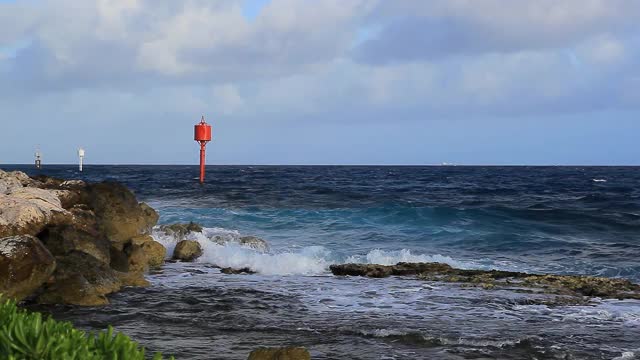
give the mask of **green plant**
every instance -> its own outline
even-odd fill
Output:
[[[83,331],[76,329],[68,322],[59,322],[47,317],[45,321],[40,313],[31,313],[24,310],[18,309],[14,301],[0,299],[0,358],[11,360],[140,360],[146,359],[145,349],[122,333],[114,334],[112,326],[105,331],[94,334],[88,334]],[[162,354],[157,353],[151,359],[156,360],[163,360]]]

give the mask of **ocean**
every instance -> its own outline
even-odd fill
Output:
[[[178,359],[245,359],[251,350],[260,346],[302,345],[309,349],[314,359],[630,359],[640,355],[640,301],[598,300],[583,306],[542,305],[528,300],[535,295],[434,283],[399,277],[376,279],[331,276],[329,264],[349,262],[389,264],[400,262],[443,262],[459,268],[516,270],[539,273],[580,274],[626,278],[640,283],[640,167],[298,166],[208,166],[206,184],[199,185],[197,166],[86,166],[82,174],[73,166],[46,166],[38,172],[31,166],[2,166],[6,169],[93,181],[113,180],[123,183],[159,212],[161,224],[194,221],[204,226],[204,255],[194,263],[170,263],[148,277],[153,286],[143,289],[128,289],[111,297],[111,305],[102,308],[44,307],[39,309],[88,330],[101,329],[111,324],[152,350],[175,354]],[[264,239],[272,246],[269,253],[261,253],[235,245],[221,246],[207,240],[215,235],[226,237],[253,235]],[[255,275],[225,275],[212,265],[253,268]],[[170,249],[175,242],[155,231],[154,236]]]

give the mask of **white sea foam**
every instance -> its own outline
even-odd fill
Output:
[[[237,241],[242,235],[238,231],[221,228],[204,228],[202,233],[190,233],[187,238],[199,242],[203,250],[203,255],[195,262],[212,264],[222,267],[242,268],[247,267],[264,275],[316,275],[328,273],[328,265],[347,262],[391,265],[401,262],[438,262],[445,263],[458,268],[477,268],[482,267],[475,263],[459,261],[447,256],[439,255],[414,254],[409,250],[386,251],[379,249],[374,249],[363,255],[351,255],[345,259],[334,256],[329,250],[322,246],[310,246],[295,250],[266,253],[262,253],[248,247],[241,246]],[[153,232],[153,237],[167,248],[167,258],[171,258],[178,239],[157,230]],[[211,240],[217,237],[226,240],[224,246]]]
[[[591,179],[595,182],[607,182],[607,180],[605,179]]]
[[[410,250],[406,249],[395,251],[386,251],[379,249],[373,249],[365,255],[357,255],[351,256],[346,259],[346,262],[351,263],[365,263],[387,265],[393,265],[399,262],[436,262],[445,263],[457,268],[477,268],[479,265],[469,262],[458,261],[448,256],[444,256],[439,254],[432,255],[420,254],[413,254]]]

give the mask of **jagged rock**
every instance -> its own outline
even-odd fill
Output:
[[[9,190],[3,194],[0,194],[0,237],[5,237],[17,235],[37,235],[46,225],[64,223],[70,220],[71,214],[62,208],[61,203],[59,199],[54,192],[47,190],[36,188],[17,187]]]
[[[184,240],[186,236],[190,233],[195,232],[202,232],[203,228],[199,224],[192,222],[188,223],[180,223],[160,226],[160,230],[166,234],[172,236],[178,241]]]
[[[226,245],[230,243],[235,243],[241,246],[247,247],[262,252],[269,252],[269,247],[268,243],[264,240],[255,236],[229,237],[225,237],[218,235],[211,238],[212,241],[220,245]]]
[[[87,185],[88,196],[89,205],[95,213],[98,229],[112,242],[112,246],[121,249],[132,238],[144,234],[150,233],[152,227],[157,223],[158,215],[154,210],[144,203],[138,203],[135,197],[131,191],[121,184],[105,182],[103,183]]]
[[[260,348],[253,351],[249,354],[248,360],[310,360],[311,358],[310,354],[307,349],[300,347],[284,347],[280,348]]]
[[[189,262],[194,260],[202,255],[203,251],[200,245],[197,241],[189,240],[183,240],[178,242],[174,250],[173,259]]]
[[[140,246],[146,256],[148,265],[151,268],[159,267],[163,264],[166,256],[166,249],[163,245],[156,241],[151,236],[147,235],[135,237],[130,242],[135,246]]]
[[[247,267],[239,268],[225,267],[227,268],[222,268],[220,269],[221,273],[226,274],[255,274],[256,272],[251,269]]]
[[[105,295],[118,291],[123,285],[118,273],[107,265],[88,254],[78,251],[74,251],[62,257],[57,257],[57,265],[53,277],[45,286],[43,292],[38,298],[38,303],[49,304],[62,303],[66,304],[90,306],[107,304],[108,300]]]
[[[138,203],[134,195],[123,185],[112,183],[88,184],[79,180],[64,180],[41,176],[30,178],[22,172],[5,172],[0,169],[0,237],[25,234],[38,236],[42,242],[37,242],[43,250],[29,249],[19,261],[3,258],[0,262],[0,273],[12,271],[0,280],[0,292],[7,292],[19,298],[34,294],[42,303],[61,303],[81,305],[100,305],[108,302],[105,295],[117,291],[123,286],[145,286],[149,284],[144,278],[144,271],[163,263],[166,250],[149,236],[145,236],[157,222],[158,214],[146,204]],[[54,273],[44,271],[58,263]],[[9,246],[0,245],[8,253]],[[36,276],[39,272],[47,275]]]
[[[56,264],[54,257],[38,239],[32,236],[24,235],[10,237],[0,239],[0,293],[19,301],[30,295],[44,283],[54,271]]]
[[[56,256],[63,256],[74,251],[80,251],[92,256],[105,264],[109,264],[111,260],[110,257],[110,242],[99,234],[93,227],[83,227],[75,225],[62,225],[49,227],[42,231],[38,236],[48,249]]]
[[[457,269],[443,263],[399,263],[395,265],[358,264],[349,264],[331,265],[330,269],[334,275],[344,275],[378,277],[384,277],[392,275],[416,275],[423,280],[434,281],[453,282],[490,289],[505,287],[532,287],[544,289],[547,293],[580,296],[595,296],[605,298],[630,299],[640,299],[640,286],[625,279],[617,279],[587,276],[561,275],[544,275],[495,270],[475,270]]]

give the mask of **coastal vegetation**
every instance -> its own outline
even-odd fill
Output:
[[[68,322],[60,322],[50,318],[44,318],[40,313],[27,311],[18,308],[13,300],[0,299],[0,358],[11,360],[25,359],[30,360],[56,360],[60,359],[71,360],[92,360],[113,359],[140,360],[147,359],[145,349],[122,333],[115,333],[111,326],[105,331],[94,333],[89,333],[76,329]],[[163,356],[158,352],[151,359],[156,360],[162,360]]]

